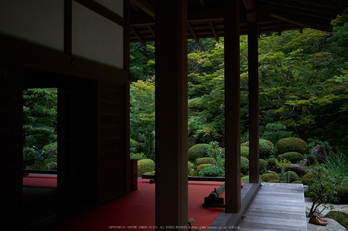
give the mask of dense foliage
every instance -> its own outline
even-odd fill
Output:
[[[311,140],[314,146],[325,142],[329,143],[333,148],[338,148],[346,153],[348,137],[348,35],[348,10],[342,15],[333,21],[334,30],[330,33],[309,29],[301,31],[284,31],[280,37],[277,33],[262,34],[259,39],[260,120],[260,138],[269,140],[275,145],[279,139],[290,137],[297,137],[307,142]],[[201,39],[198,44],[191,40],[188,43],[188,84],[189,106],[188,128],[189,146],[200,143],[218,142],[221,147],[225,145],[224,124],[224,39],[220,38],[219,42],[212,39]],[[153,102],[154,94],[154,43],[147,43],[146,47],[139,44],[131,44],[132,71],[135,79],[131,87],[131,97],[140,102],[132,101],[131,106],[132,129],[131,138],[144,148],[139,148],[134,152],[143,152],[148,158],[154,158],[154,106]],[[248,142],[248,51],[247,36],[241,36],[240,41],[241,67],[240,65],[241,79],[241,142]],[[143,91],[148,86],[148,92]],[[144,122],[141,125],[135,121]]]

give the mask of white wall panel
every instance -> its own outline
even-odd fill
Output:
[[[123,17],[123,0],[94,0],[97,2],[114,12],[120,16]]]
[[[72,34],[72,54],[117,67],[124,69],[123,68],[123,28],[111,21],[90,10],[79,3],[73,2]]]
[[[64,44],[64,1],[60,0],[0,0],[0,32],[6,34],[10,35],[39,44],[59,50],[63,50]]]

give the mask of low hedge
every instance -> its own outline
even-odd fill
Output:
[[[273,173],[265,173],[261,175],[261,179],[266,182],[271,182],[269,181],[276,182],[274,181],[279,182],[279,178],[277,174]]]
[[[199,171],[198,175],[201,176],[212,177],[216,177],[221,176],[221,177],[225,176],[225,172],[223,168],[216,166],[213,166],[205,168],[200,171]]]
[[[313,173],[309,173],[305,174],[302,178],[302,183],[305,185],[307,185],[311,183],[311,181],[315,180],[316,178],[315,174]]]
[[[211,164],[216,165],[217,162],[216,161],[214,158],[206,157],[202,158],[197,158],[195,161],[195,165],[198,166],[202,164]]]
[[[196,171],[198,174],[199,176],[199,172],[203,169],[209,167],[216,166],[212,164],[203,164],[199,165],[196,169]]]
[[[292,163],[298,163],[300,161],[304,160],[304,156],[300,153],[296,152],[288,152],[283,154],[282,154],[278,156],[278,159],[281,161],[285,160],[285,159],[291,162]]]

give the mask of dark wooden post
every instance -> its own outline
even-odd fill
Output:
[[[170,229],[177,230],[187,227],[188,219],[188,184],[187,179],[188,173],[187,166],[188,162],[187,155],[187,115],[188,111],[187,106],[187,0],[174,0],[170,1],[157,1],[156,8],[156,95],[155,104],[156,102],[156,227],[161,230],[166,230]]]
[[[249,78],[249,183],[259,183],[259,100],[258,67],[258,36],[257,23],[253,22],[248,24],[248,56]]]
[[[239,13],[239,1],[225,0],[225,33],[225,111],[225,125],[226,143],[225,147],[226,185],[226,192],[225,194],[226,204],[225,213],[239,213],[241,208],[241,187],[240,156],[240,44]]]

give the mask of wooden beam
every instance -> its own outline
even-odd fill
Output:
[[[148,1],[144,0],[131,0],[131,2],[141,9],[150,16],[150,17],[155,18],[155,10],[154,6],[151,5]]]
[[[259,183],[259,84],[258,65],[259,67],[258,58],[258,32],[257,23],[248,23],[248,64],[249,76],[248,80],[249,90],[249,150],[249,183]]]
[[[292,5],[290,6],[294,6],[301,7],[302,9],[306,9],[306,8],[304,8],[307,4],[307,8],[307,10],[311,10],[320,9],[317,7],[325,8],[325,9],[329,8],[336,9],[337,7],[335,1],[329,1],[325,0],[319,1],[320,0],[314,1],[310,0],[308,1],[304,1],[294,0],[296,1],[290,0],[284,0],[280,1],[274,0],[258,0],[261,2],[265,2],[273,4],[277,4],[287,6]],[[308,9],[308,5],[312,5],[313,7],[309,8]],[[334,4],[327,4],[331,2]]]
[[[68,55],[71,55],[72,53],[72,0],[64,0],[64,53]]]
[[[217,42],[219,41],[219,38],[216,32],[213,24],[212,21],[209,21],[209,24],[212,31],[214,37]]]
[[[152,26],[150,25],[148,25],[149,30],[154,37],[155,37],[155,32]]]
[[[205,8],[206,7],[204,1],[205,0],[199,0],[202,7]]]
[[[131,25],[130,28],[132,32],[139,41],[143,46],[146,46],[146,42],[145,41],[138,32],[134,29],[133,28]]]
[[[199,39],[196,34],[193,28],[190,23],[188,23],[188,27],[191,34],[194,39],[195,39],[196,43],[199,43]]]
[[[225,177],[226,181],[225,196],[226,201],[225,212],[228,213],[239,213],[241,210],[241,193],[240,186],[241,182],[240,153],[240,20],[239,1],[224,0],[225,18],[224,23],[225,45],[224,49],[225,63],[225,134],[226,139],[225,146],[225,160],[226,172]]]
[[[125,26],[124,18],[120,16],[114,12],[104,6],[93,0],[74,0],[87,8],[104,17],[117,24],[123,27]]]
[[[248,22],[256,22],[255,4],[254,0],[243,0],[243,3],[246,9],[246,14]]]
[[[287,18],[283,16],[278,14],[272,13],[271,16],[272,17],[279,19],[283,21],[289,22],[302,27],[307,28],[311,28],[311,26],[306,24],[302,22],[296,21],[290,18]]]

